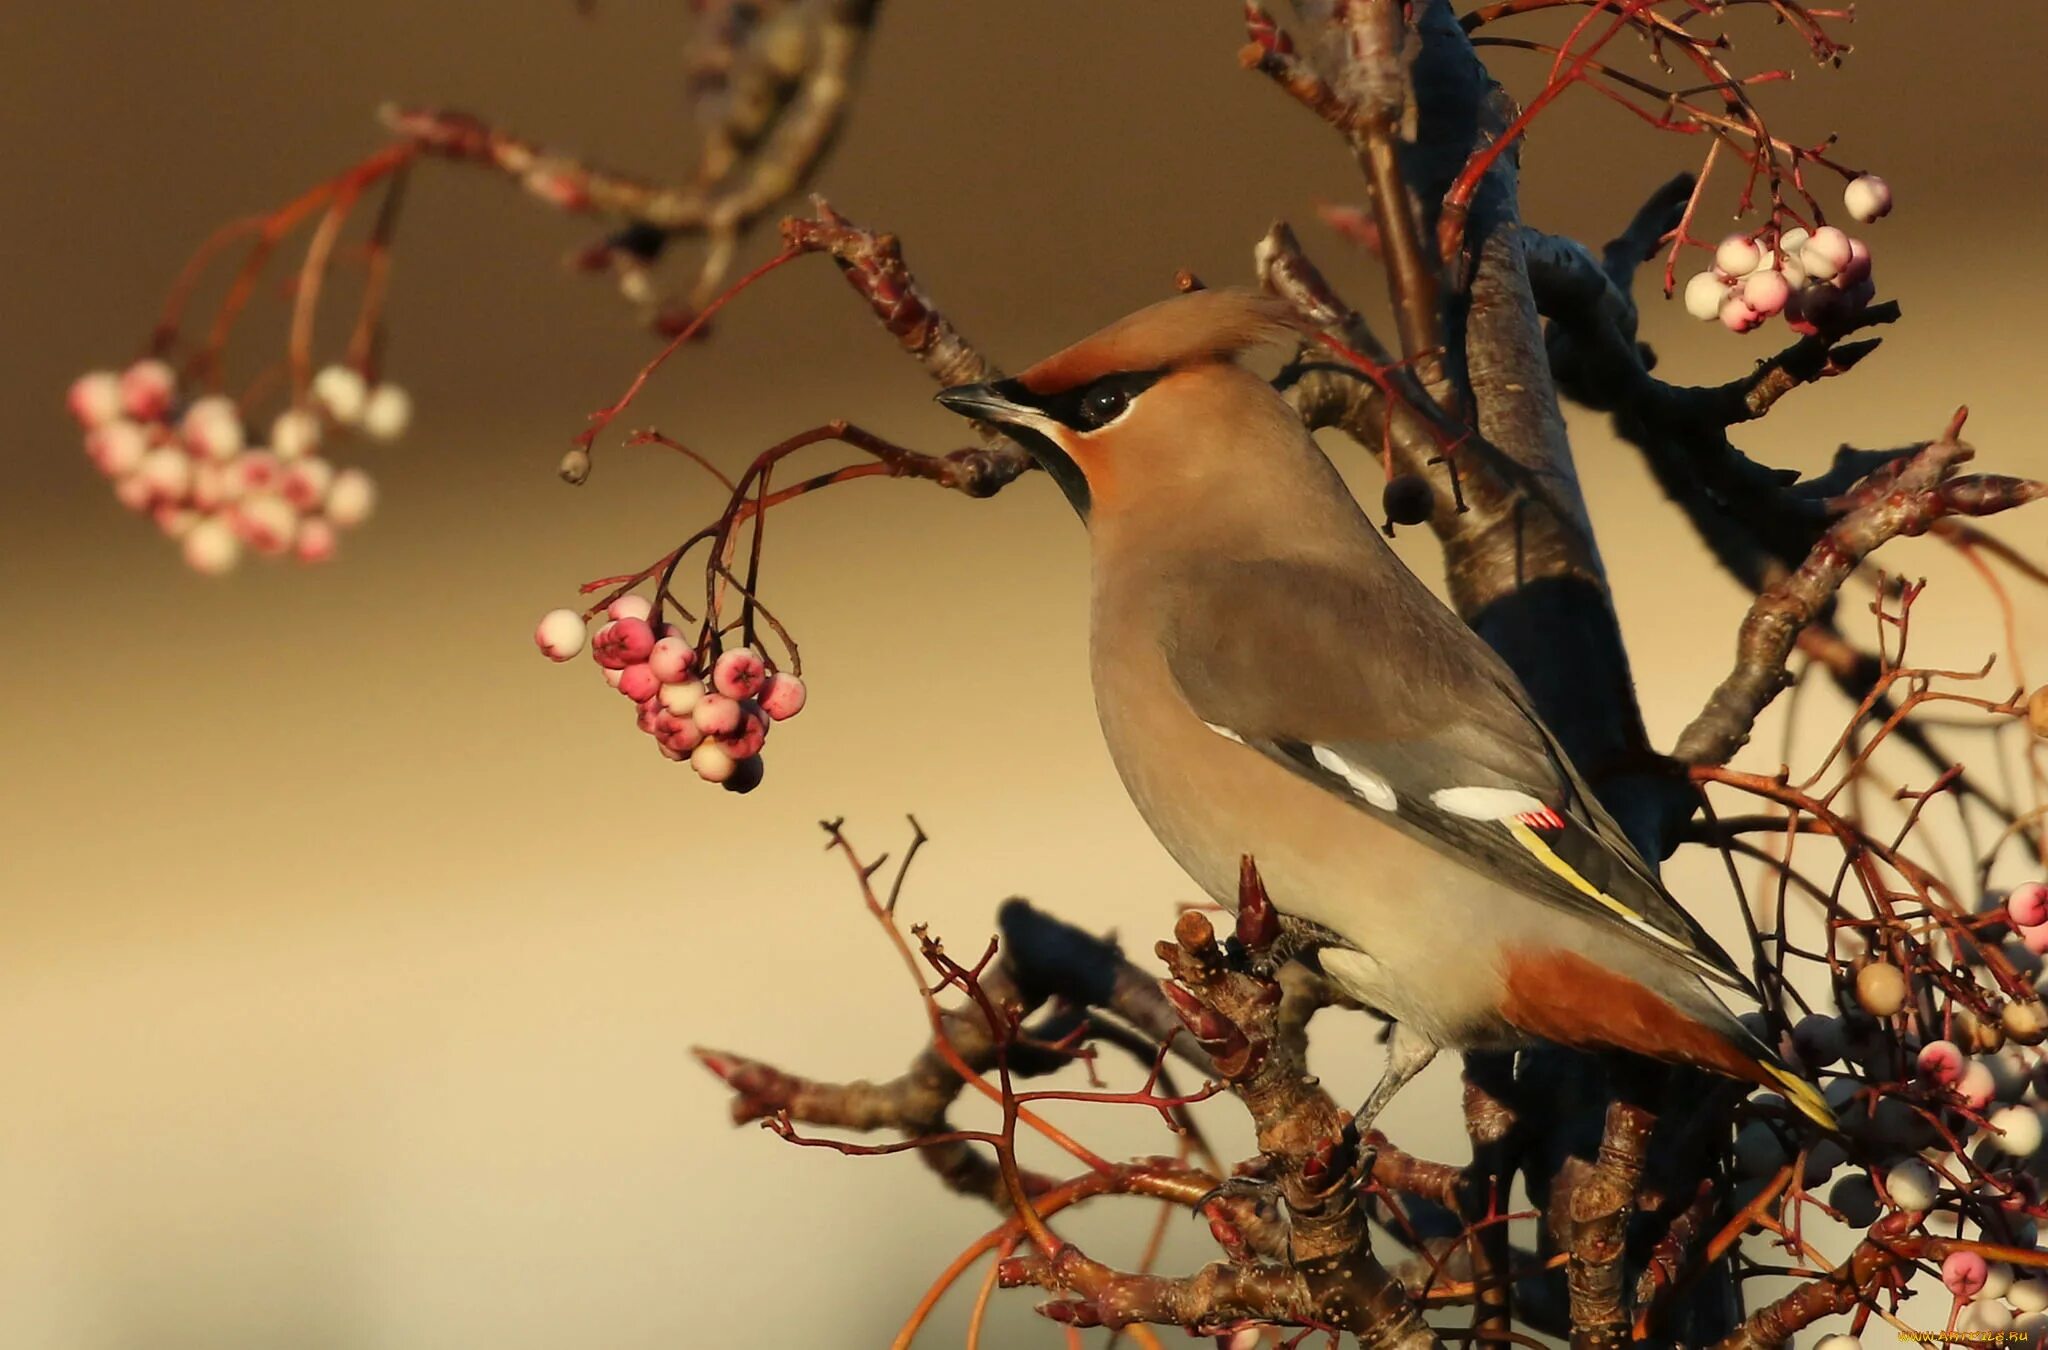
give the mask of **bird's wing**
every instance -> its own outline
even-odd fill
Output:
[[[1606,922],[1719,984],[1756,996],[1726,951],[1669,895],[1575,770],[1504,663],[1390,556],[1363,577],[1307,562],[1196,563],[1166,608],[1162,633],[1170,670],[1194,713],[1220,735],[1238,740],[1454,860],[1541,901]]]

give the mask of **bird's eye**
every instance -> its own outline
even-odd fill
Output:
[[[1090,391],[1082,400],[1080,411],[1082,420],[1090,427],[1102,427],[1113,421],[1125,411],[1129,403],[1129,395],[1123,389],[1110,387]]]

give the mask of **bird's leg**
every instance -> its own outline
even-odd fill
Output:
[[[1422,1071],[1433,1060],[1439,1048],[1434,1042],[1405,1022],[1394,1022],[1389,1038],[1386,1065],[1382,1078],[1354,1118],[1352,1127],[1361,1138],[1370,1130],[1376,1117],[1402,1088]]]

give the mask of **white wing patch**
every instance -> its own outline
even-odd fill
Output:
[[[1440,789],[1431,795],[1432,803],[1448,813],[1475,820],[1502,820],[1545,811],[1545,804],[1532,794],[1514,789],[1468,786]]]
[[[1316,762],[1326,770],[1340,777],[1362,798],[1373,806],[1389,812],[1398,810],[1398,798],[1391,786],[1382,778],[1353,766],[1334,750],[1322,745],[1313,745],[1310,750]]]
[[[1244,745],[1245,741],[1241,736],[1228,728],[1219,724],[1208,722],[1203,724],[1213,732],[1237,744]]]

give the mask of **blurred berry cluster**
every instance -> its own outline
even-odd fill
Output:
[[[357,371],[337,365],[324,369],[312,380],[306,405],[287,409],[271,423],[267,442],[255,442],[235,401],[221,394],[184,395],[173,370],[161,360],[145,359],[118,373],[103,371],[82,375],[70,387],[67,406],[83,429],[86,455],[113,484],[115,498],[132,511],[149,515],[166,535],[179,541],[185,561],[201,574],[222,574],[237,565],[245,549],[320,563],[334,556],[338,531],[363,523],[375,505],[375,484],[360,468],[338,466],[320,453],[330,433],[354,428],[377,440],[397,440],[411,420],[410,399],[402,388],[387,383],[371,389]]]

